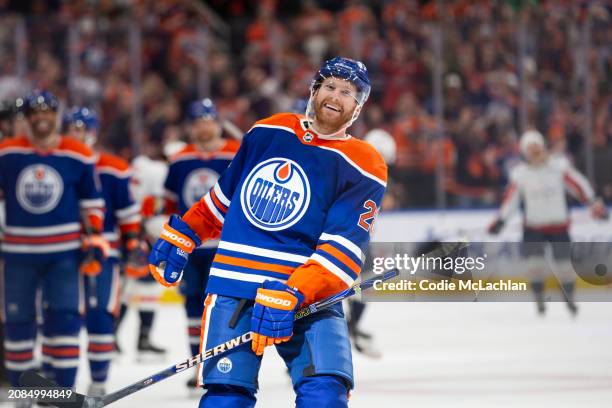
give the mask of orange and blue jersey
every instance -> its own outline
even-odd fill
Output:
[[[235,158],[210,191],[184,215],[184,219],[202,239],[220,238],[219,246],[211,268],[207,292],[236,297],[252,299],[264,280],[278,280],[298,289],[305,295],[307,303],[336,293],[353,284],[359,275],[370,235],[370,230],[376,216],[386,187],[387,169],[384,160],[371,145],[349,136],[340,140],[321,139],[311,128],[303,116],[294,114],[279,114],[258,122],[247,133]]]
[[[193,144],[189,144],[171,158],[166,179],[164,185],[167,207],[174,208],[181,213],[185,212],[200,200],[216,183],[234,157],[239,147],[239,143],[234,140],[224,140],[220,149],[213,151],[202,151]]]
[[[100,193],[99,182],[94,170],[95,157],[93,153],[86,145],[72,138],[62,137],[56,147],[46,151],[40,151],[34,147],[27,137],[17,137],[0,143],[0,188],[3,192],[6,204],[6,224],[2,246],[2,252],[5,257],[39,257],[51,258],[63,256],[66,252],[77,251],[81,244],[81,216],[87,217],[89,224],[98,231],[102,231],[104,203]]]
[[[106,153],[99,153],[96,165],[96,172],[100,180],[106,209],[104,223],[103,234],[111,246],[109,257],[114,258],[119,258],[120,237],[130,234],[136,236],[140,231],[141,216],[139,204],[135,202],[130,191],[130,182],[133,175],[128,163],[119,157]]]
[[[217,182],[220,176],[230,164],[240,146],[236,140],[224,140],[222,146],[216,151],[202,151],[194,144],[190,144],[171,158],[166,179],[164,184],[165,194],[165,206],[168,213],[178,212],[184,213],[206,195]],[[218,242],[214,240],[210,240],[202,244],[201,248],[215,248]]]

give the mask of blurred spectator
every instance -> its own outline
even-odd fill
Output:
[[[584,165],[586,119],[584,98],[587,74],[591,82],[596,189],[608,202],[612,202],[612,117],[612,68],[610,6],[604,2],[575,2],[552,0],[515,9],[511,6],[527,3],[455,0],[441,3],[412,0],[387,0],[383,2],[303,0],[298,2],[231,0],[212,0],[207,4],[218,12],[231,36],[231,43],[216,30],[210,16],[188,2],[177,0],[144,0],[129,2],[75,0],[63,2],[0,2],[0,99],[11,98],[32,87],[48,87],[68,103],[83,103],[98,107],[102,113],[100,142],[128,158],[134,154],[132,119],[141,115],[144,133],[137,139],[153,145],[179,137],[185,104],[199,96],[211,96],[217,102],[221,116],[246,131],[256,119],[290,109],[296,100],[308,98],[308,86],[318,64],[335,53],[365,61],[374,87],[366,109],[351,130],[358,138],[374,128],[390,132],[397,145],[397,160],[390,168],[394,207],[429,206],[435,205],[438,160],[444,172],[449,204],[464,206],[487,206],[497,200],[510,168],[519,158],[515,142],[522,125],[540,128],[556,154],[568,155],[579,167]],[[443,35],[443,123],[437,124],[434,114],[432,27],[439,22]],[[21,21],[25,22],[24,50],[26,74],[20,78],[15,44]],[[591,15],[591,48],[583,48],[583,27],[588,11]],[[518,63],[520,28],[525,27],[524,59]],[[135,61],[141,61],[140,89],[134,89]],[[139,56],[133,49],[134,32],[141,32]],[[140,151],[157,150],[144,144]]]

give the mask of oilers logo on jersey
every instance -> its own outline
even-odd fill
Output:
[[[62,179],[58,172],[50,166],[43,164],[35,164],[26,167],[22,170],[17,179],[16,188],[16,197],[22,208],[34,214],[44,214],[54,209],[60,201],[64,188]]]
[[[184,202],[185,202],[189,208],[199,201],[216,183],[220,175],[214,170],[207,168],[200,168],[190,173],[186,178],[182,193]]]
[[[305,214],[310,201],[310,184],[305,172],[296,162],[285,158],[275,157],[264,161],[254,168],[247,177],[242,187],[241,194],[241,203],[243,211],[249,221],[258,228],[270,231],[282,230],[290,227],[299,221]]]

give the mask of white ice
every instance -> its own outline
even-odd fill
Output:
[[[576,319],[571,318],[563,303],[550,303],[546,317],[536,316],[534,305],[529,303],[373,303],[363,318],[363,328],[376,334],[376,341],[384,351],[383,359],[373,360],[355,353],[354,358],[356,385],[350,407],[458,407],[467,406],[612,407],[612,303],[583,303]],[[160,308],[153,339],[171,350],[165,365],[136,365],[133,348],[136,338],[136,314],[130,315],[120,334],[125,353],[113,369],[108,389],[118,388],[181,360],[187,356],[184,314],[180,307],[168,306]],[[197,406],[197,399],[189,399],[185,384],[190,374],[179,374],[115,404],[126,407],[139,406],[176,408]],[[292,407],[293,393],[281,359],[271,349],[266,354],[260,375],[261,389],[258,395],[259,407]],[[83,370],[79,377],[79,388],[85,390],[88,374]]]
[[[350,407],[420,407],[612,407],[612,303],[581,303],[578,318],[571,318],[563,303],[549,303],[546,317],[536,316],[535,305],[528,303],[373,303],[366,311],[362,327],[376,334],[376,341],[384,351],[383,358],[375,360],[354,353],[356,386],[350,401]],[[137,364],[135,351],[137,318],[133,310],[129,313],[120,333],[120,341],[125,353],[114,363],[108,385],[109,391],[125,386],[188,357],[183,309],[175,305],[160,307],[152,338],[156,343],[168,347],[170,353],[163,364]],[[111,405],[118,407],[160,407],[169,408],[198,407],[198,398],[190,397],[185,384],[193,371],[174,376]],[[258,408],[293,407],[293,392],[281,360],[273,349],[266,352],[260,376],[261,389],[258,395]],[[79,374],[77,390],[85,392],[88,384],[88,372],[83,368]]]

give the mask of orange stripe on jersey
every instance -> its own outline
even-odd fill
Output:
[[[287,285],[291,287],[296,288],[305,296],[304,305],[310,304],[314,302],[336,294],[348,288],[347,284],[340,279],[317,262],[311,259],[303,265],[296,269],[287,281]]]
[[[111,344],[102,344],[90,343],[88,347],[88,351],[93,352],[111,352],[115,350],[114,344],[110,343]]]
[[[208,334],[205,333],[206,327],[206,315],[212,301],[212,294],[208,294],[205,300],[204,305],[201,322],[200,339],[200,345],[199,349],[200,353],[204,352],[203,347],[204,343],[204,336]],[[199,376],[198,374],[196,378],[198,388],[200,385]],[[199,364],[196,372],[199,373],[200,369],[200,364]]]
[[[294,268],[287,266],[256,261],[250,260],[218,254],[216,254],[213,262],[218,262],[230,265],[244,267],[252,269],[262,270],[281,273],[289,275],[293,272]]]
[[[61,139],[60,143],[56,150],[61,150],[73,152],[82,155],[87,158],[93,157],[94,155],[93,151],[89,147],[83,143],[71,137],[63,136]]]
[[[219,200],[213,188],[210,191],[210,196],[212,200],[216,207],[224,211],[225,212],[227,212],[227,207],[219,201]]]
[[[33,351],[13,352],[5,351],[4,357],[8,360],[28,360],[33,358]]]
[[[359,274],[361,270],[360,266],[356,263],[348,256],[330,244],[322,244],[317,247],[317,250],[321,250],[333,256],[348,267],[352,271],[357,274]]]
[[[49,355],[57,357],[79,357],[79,347],[54,348],[49,346],[43,346],[42,350],[43,354]]]
[[[44,244],[61,242],[75,240],[80,239],[81,235],[79,231],[74,233],[72,233],[54,236],[44,237],[20,237],[8,235],[5,235],[4,241],[7,243],[26,244]]]
[[[117,170],[123,172],[129,170],[129,166],[128,162],[121,158],[117,156],[111,154],[105,153],[100,153],[97,164],[97,166],[102,167],[109,167]]]

